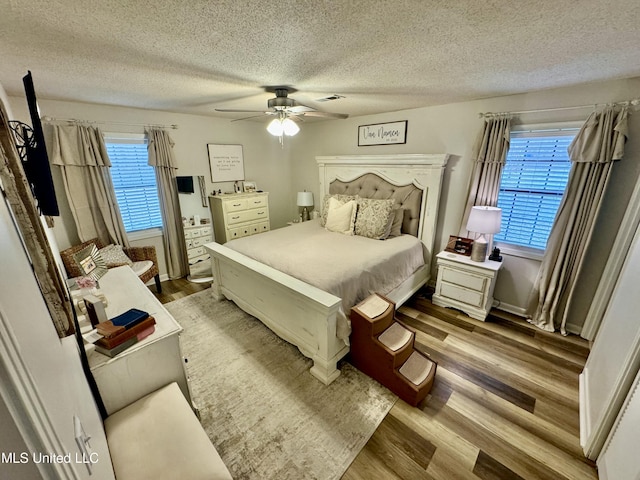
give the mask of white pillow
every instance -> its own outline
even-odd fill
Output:
[[[332,197],[329,201],[329,206],[325,228],[330,231],[336,232],[347,235],[353,235],[357,208],[357,204],[354,200],[343,202]]]

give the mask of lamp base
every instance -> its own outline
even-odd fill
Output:
[[[488,243],[476,240],[472,245],[471,253],[471,257],[470,257],[472,261],[480,262],[484,262],[486,259]]]
[[[310,216],[307,207],[303,207],[302,214],[302,221],[306,221],[310,220]]]

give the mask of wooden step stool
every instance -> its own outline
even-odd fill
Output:
[[[395,303],[380,294],[374,294],[352,308],[350,316],[352,327],[350,357],[353,365],[385,386],[409,404],[415,406],[426,397],[433,386],[437,364],[414,348],[415,332],[394,318]]]

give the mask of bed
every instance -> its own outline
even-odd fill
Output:
[[[429,280],[442,178],[448,155],[404,154],[400,155],[384,155],[316,157],[320,182],[320,200],[327,195],[346,195],[377,199],[393,198],[402,210],[402,235],[384,240],[342,235],[321,228],[319,219],[230,242],[224,245],[209,243],[204,246],[210,254],[214,279],[211,291],[215,298],[232,300],[243,310],[259,319],[280,337],[297,346],[302,354],[314,360],[310,373],[327,385],[340,375],[336,364],[349,350],[348,340],[349,326],[346,317],[352,307],[374,290],[384,293],[399,306]],[[356,259],[354,251],[370,251],[370,257],[383,259],[382,263]],[[339,265],[343,268],[336,268],[338,280],[329,278],[327,266]],[[327,249],[338,254],[333,259],[318,245],[334,245]],[[332,236],[338,243],[329,243],[327,235]]]

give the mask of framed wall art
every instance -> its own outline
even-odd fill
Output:
[[[211,177],[211,182],[224,182],[244,180],[244,166],[242,145],[207,144],[209,158]]]
[[[407,127],[408,121],[400,121],[387,123],[364,125],[358,127],[358,146],[390,145],[393,144],[406,144]]]

